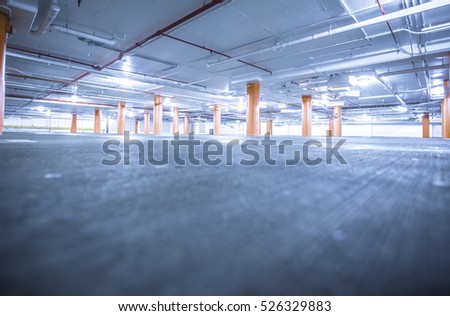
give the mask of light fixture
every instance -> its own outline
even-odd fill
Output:
[[[46,114],[49,118],[51,115],[51,111],[49,110],[47,110]]]
[[[430,91],[431,99],[435,100],[436,99],[443,99],[444,97],[444,86],[442,85],[438,85],[440,86],[435,86],[430,89]]]
[[[45,108],[42,106],[38,106],[37,109],[39,112],[43,112]]]
[[[78,100],[78,96],[75,94],[73,94],[70,99],[72,102],[77,102]]]
[[[240,97],[239,100],[239,101],[238,105],[237,110],[241,112],[242,111],[244,110],[244,101],[245,101],[244,97]]]
[[[403,113],[408,112],[408,108],[405,106],[398,106],[397,109],[400,113]]]
[[[164,105],[171,105],[171,101],[172,101],[171,97],[164,97],[163,102]]]
[[[355,77],[357,76],[349,76],[349,81],[351,85],[356,86],[364,86],[373,83],[377,81],[375,77],[372,75],[362,75],[362,76]]]

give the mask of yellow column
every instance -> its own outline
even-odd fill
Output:
[[[120,134],[124,134],[125,118],[124,112],[125,106],[125,102],[122,102],[122,101],[118,103],[118,107],[117,124],[117,133]]]
[[[179,131],[179,111],[178,107],[174,107],[173,110],[173,123],[172,130],[173,134],[178,133]]]
[[[429,118],[429,113],[427,112],[426,111],[423,115],[422,120],[423,138],[429,138],[430,136]]]
[[[253,82],[251,83],[247,83],[247,136],[258,136],[260,133],[260,110],[259,106],[260,96],[260,82]]]
[[[221,112],[220,105],[216,104],[215,106],[214,104],[214,115],[213,119],[214,123],[214,135],[218,135],[220,134],[221,116]]]
[[[163,119],[162,110],[162,102],[163,100],[161,96],[155,94],[154,99],[154,118],[153,116],[154,124],[154,134],[157,135],[162,133],[162,125]]]
[[[310,96],[303,96],[302,99],[303,104],[302,111],[302,136],[311,136],[312,124],[311,126],[312,116],[312,97]]]
[[[442,110],[441,114],[442,116],[443,134],[442,138],[450,138],[450,102],[449,85],[449,81],[445,79],[444,84],[444,101],[442,104]]]
[[[270,134],[268,135],[273,135],[273,121],[271,120],[267,120],[266,125],[266,133]]]
[[[5,63],[7,33],[10,31],[9,17],[4,14],[0,12],[0,135],[2,135],[4,123],[5,96]]]
[[[187,113],[184,119],[184,134],[189,134],[189,119],[187,115]]]
[[[99,109],[95,109],[94,126],[94,133],[101,133],[101,110]]]
[[[340,106],[335,106],[333,109],[333,136],[340,137],[342,136],[342,107]]]
[[[76,114],[72,114],[71,125],[71,127],[70,132],[73,133],[77,133],[77,116]]]
[[[139,122],[137,118],[135,120],[135,134],[138,134],[139,132]]]

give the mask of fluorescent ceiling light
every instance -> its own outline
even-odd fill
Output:
[[[237,110],[239,111],[243,111],[244,109],[244,104],[245,100],[244,97],[241,97],[240,96],[238,105]]]
[[[398,106],[397,109],[400,113],[403,113],[408,112],[408,108],[404,106]]]
[[[377,79],[372,75],[362,75],[362,76],[355,77],[357,76],[349,76],[349,82],[354,86],[363,86],[368,85],[377,81]]]
[[[443,99],[444,97],[444,89],[443,85],[441,86],[437,86],[430,89],[431,99]]]

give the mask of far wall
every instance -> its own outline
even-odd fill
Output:
[[[342,126],[342,136],[380,136],[403,137],[422,137],[422,126],[419,122],[409,123],[371,123],[357,124],[353,123],[345,124],[345,121]],[[70,132],[71,119],[69,115],[67,118],[53,119],[55,118],[20,118],[12,117],[6,118],[4,124],[5,130],[33,130],[59,132]],[[222,122],[221,129],[221,135],[246,135],[246,122]],[[273,135],[296,135],[301,136],[302,125],[289,125],[279,126],[274,124],[273,129]],[[90,117],[84,118],[78,116],[77,125],[77,131],[80,133],[92,133],[94,128],[93,119]],[[197,134],[209,134],[213,126],[213,122],[196,122],[189,124],[189,130],[193,131]],[[102,118],[102,133],[106,133],[107,128],[109,133],[117,133],[117,121],[113,119]],[[328,124],[318,123],[320,124],[313,124],[312,131],[312,136],[325,136],[328,128]],[[441,137],[441,124],[433,121],[430,125],[430,137]],[[125,129],[134,134],[134,118],[125,118]],[[172,134],[172,122],[163,121],[163,133]],[[263,135],[266,131],[266,123],[261,121],[261,131]],[[183,134],[184,126],[184,122],[180,119],[179,130]],[[139,121],[139,133],[143,133],[143,120]],[[154,129],[152,120],[150,123],[150,130]]]

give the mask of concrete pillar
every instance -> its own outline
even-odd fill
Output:
[[[214,123],[214,135],[220,135],[221,116],[221,112],[220,105],[216,104],[215,106],[214,104],[214,115],[213,119]]]
[[[422,131],[423,137],[424,138],[429,138],[430,136],[429,116],[429,115],[428,111],[423,114],[422,121],[422,127],[423,133]]]
[[[95,109],[94,124],[94,133],[101,133],[101,110],[99,109]]]
[[[160,95],[155,95],[154,98],[154,115],[153,119],[154,123],[154,134],[157,135],[162,133],[163,112],[162,103],[163,99]]]
[[[125,111],[124,113],[125,107],[125,102],[122,102],[122,101],[118,103],[118,107],[117,124],[117,133],[120,134],[124,134],[125,118]]]
[[[184,134],[189,134],[189,119],[187,115],[186,115],[184,119]]]
[[[247,83],[247,136],[256,136],[260,135],[260,110],[259,106],[260,96],[260,82],[253,82],[251,83]]]
[[[144,114],[144,134],[149,134],[150,132],[150,119],[149,114],[150,113],[146,112]]]
[[[444,139],[445,129],[445,97],[441,102],[441,134]]]
[[[306,136],[307,137],[312,135],[312,97],[310,96],[303,96],[302,99],[303,104],[302,109],[302,136]]]
[[[273,135],[273,121],[271,120],[267,120],[266,125],[266,133],[270,134],[268,135]]]
[[[70,133],[71,132],[72,133],[77,133],[77,114],[72,114],[71,125]]]
[[[136,117],[135,122],[135,134],[138,134],[139,132],[139,121]]]
[[[441,113],[442,117],[443,133],[443,138],[450,138],[450,101],[449,84],[449,80],[445,80],[444,83],[444,100]]]
[[[333,133],[333,128],[334,124],[333,124],[334,119],[332,116],[329,120],[329,126],[327,132],[326,130],[326,135],[327,137],[331,137],[334,136]]]
[[[333,107],[333,136],[337,137],[341,137],[342,135],[342,107],[340,106],[337,106]]]
[[[3,132],[4,120],[5,98],[5,72],[6,48],[7,34],[10,29],[10,25],[8,16],[3,13],[0,13],[0,136]]]
[[[173,123],[172,130],[173,134],[178,133],[179,131],[179,111],[178,107],[174,107],[173,110]]]

